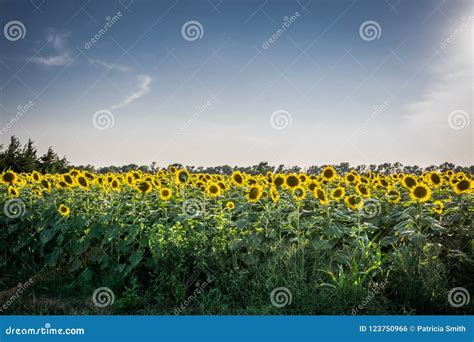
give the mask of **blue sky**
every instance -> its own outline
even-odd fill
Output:
[[[156,1],[144,0],[99,1],[3,0],[0,4],[0,17],[4,35],[0,37],[0,143],[6,143],[13,134],[24,140],[32,137],[42,152],[51,145],[74,164],[111,165],[157,163],[161,165],[177,162],[189,165],[248,165],[263,161],[304,166],[348,161],[352,164],[394,162],[427,165],[448,161],[463,165],[473,165],[473,95],[472,42],[473,6],[470,1],[360,0],[239,1],[233,0]],[[19,37],[7,28],[21,24]],[[198,34],[193,36],[193,25]]]

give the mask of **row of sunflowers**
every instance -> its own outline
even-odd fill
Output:
[[[141,172],[140,170],[122,173],[95,174],[87,171],[73,170],[64,174],[41,174],[37,172],[18,174],[12,171],[3,172],[0,177],[0,184],[6,188],[9,197],[19,197],[24,192],[31,192],[37,199],[46,194],[59,191],[101,191],[107,193],[113,192],[134,191],[143,194],[157,193],[161,201],[169,201],[176,197],[180,197],[189,189],[201,192],[206,198],[230,198],[225,204],[228,209],[234,209],[236,196],[229,196],[236,191],[248,202],[254,203],[267,199],[276,204],[284,193],[297,202],[311,200],[324,207],[330,203],[344,203],[350,210],[360,210],[364,205],[365,200],[372,198],[394,204],[401,202],[408,204],[419,203],[428,203],[436,213],[442,214],[444,205],[455,196],[472,194],[474,187],[474,182],[470,174],[450,170],[445,172],[426,172],[420,175],[397,173],[386,175],[369,172],[364,174],[351,171],[343,175],[338,174],[332,166],[325,167],[320,174],[292,173],[286,174],[269,172],[265,174],[250,175],[236,171],[230,175],[189,173],[186,169],[178,169],[172,166],[152,174]],[[58,209],[63,216],[69,216],[72,209],[62,203]]]

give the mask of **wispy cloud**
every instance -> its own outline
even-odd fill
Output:
[[[46,40],[51,46],[53,53],[48,56],[35,56],[31,58],[31,61],[38,64],[46,66],[61,66],[66,65],[72,61],[70,56],[70,52],[67,46],[68,42],[69,32],[59,32],[52,30],[50,30],[47,35]]]
[[[150,85],[152,81],[152,78],[148,75],[139,75],[138,78],[138,84],[134,90],[128,95],[118,104],[111,107],[110,110],[120,108],[140,98],[149,92],[151,89]]]
[[[33,57],[32,56],[31,61],[35,63],[47,66],[62,66],[68,64],[71,60],[71,58],[67,55],[57,55],[59,56],[39,57]]]
[[[434,64],[430,71],[430,75],[433,79],[423,91],[420,97],[417,101],[408,104],[405,108],[405,117],[410,125],[420,125],[424,126],[430,124],[441,125],[448,129],[447,122],[448,115],[455,110],[461,109],[469,112],[472,108],[472,93],[473,89],[472,80],[472,62],[469,58],[468,52],[458,55],[453,55],[441,56],[439,62]]]

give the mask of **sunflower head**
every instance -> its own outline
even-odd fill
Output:
[[[262,197],[263,193],[263,189],[257,184],[250,186],[248,189],[246,197],[248,201],[254,203],[256,202]]]
[[[453,189],[454,190],[456,194],[460,194],[467,193],[471,192],[473,188],[473,181],[467,178],[464,178],[452,185]]]
[[[402,180],[402,184],[405,188],[410,189],[414,187],[418,183],[416,178],[414,176],[410,175],[405,175]]]
[[[360,176],[357,172],[353,171],[352,171],[347,174],[346,174],[344,178],[346,182],[351,184],[355,184],[360,180]]]
[[[235,207],[235,203],[232,201],[228,201],[226,204],[226,208],[230,210],[233,210]]]
[[[76,181],[79,186],[84,189],[88,189],[89,187],[89,183],[88,179],[84,176],[83,175],[79,175],[78,177],[77,175]]]
[[[189,174],[187,170],[185,169],[181,169],[176,172],[176,183],[179,184],[185,184],[188,182],[189,178]]]
[[[70,214],[70,208],[63,204],[61,204],[58,209],[59,214],[63,216],[64,217],[68,217]]]
[[[75,182],[75,181],[72,175],[70,174],[64,174],[62,177],[64,182],[69,186],[71,187],[74,186]]]
[[[274,186],[279,187],[283,185],[285,181],[284,175],[278,174],[273,177],[273,182]]]
[[[370,190],[368,186],[365,184],[361,183],[356,186],[356,192],[361,196],[365,198],[369,198],[370,196]]]
[[[363,202],[361,197],[356,195],[349,195],[344,200],[347,206],[352,210],[357,210],[363,207]]]
[[[20,192],[19,193],[19,189],[18,189],[13,186],[9,186],[8,188],[8,192],[9,196],[14,198],[19,196]]]
[[[43,179],[41,182],[41,185],[45,190],[50,191],[51,189],[51,184],[47,179]]]
[[[335,170],[332,166],[326,166],[323,170],[321,174],[321,177],[326,180],[330,181],[334,179],[337,175],[336,171]]]
[[[160,199],[164,201],[168,201],[172,196],[172,190],[169,188],[165,187],[160,189]]]
[[[285,179],[285,186],[290,189],[293,189],[300,185],[300,180],[298,176],[294,174],[288,174]]]
[[[116,178],[114,178],[110,183],[110,187],[114,190],[119,190],[120,186],[120,181]]]
[[[234,185],[238,186],[242,186],[244,183],[245,179],[241,172],[240,171],[236,171],[232,173],[231,177],[231,181]]]
[[[213,197],[217,197],[221,195],[222,191],[221,187],[216,183],[212,182],[210,182],[207,187],[207,191],[206,192],[208,196]]]
[[[345,195],[345,189],[343,187],[339,187],[333,190],[332,190],[331,194],[331,198],[336,201],[338,201],[342,199]]]
[[[270,190],[270,194],[271,200],[275,203],[279,202],[280,196],[278,189],[276,187],[272,187]]]
[[[41,179],[41,174],[36,171],[33,171],[31,175],[32,180],[35,182],[39,182]]]
[[[316,180],[312,180],[308,183],[307,188],[312,192],[314,192],[314,189],[320,186],[318,182]]]
[[[437,213],[440,214],[442,214],[444,207],[444,203],[442,201],[438,200],[437,200],[433,202],[433,206],[432,210]]]
[[[303,200],[306,196],[306,189],[301,186],[297,186],[299,187],[295,187],[292,191],[292,194],[294,198],[298,201],[299,201]]]
[[[329,203],[329,199],[325,190],[319,187],[316,187],[313,192],[315,197],[319,200],[320,204],[324,205],[328,205]]]
[[[18,178],[17,174],[15,172],[11,171],[7,171],[2,174],[2,180],[3,182],[8,184],[12,184],[16,182],[17,182]]]
[[[151,192],[153,188],[152,184],[150,182],[144,181],[142,181],[138,183],[137,182],[136,189],[143,194],[147,194]]]
[[[438,172],[432,172],[428,174],[427,174],[426,178],[428,179],[428,182],[431,186],[436,188],[442,185],[443,181],[442,177],[441,176]]]
[[[386,196],[389,202],[394,204],[398,203],[401,199],[400,193],[398,190],[394,189],[390,189],[386,194]]]
[[[414,203],[423,203],[427,201],[431,198],[431,189],[423,183],[419,183],[411,188],[410,193],[410,197]]]

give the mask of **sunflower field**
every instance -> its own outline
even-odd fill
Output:
[[[425,172],[421,174],[358,172],[351,170],[341,175],[331,166],[324,167],[319,174],[285,173],[248,174],[236,171],[229,175],[190,172],[172,166],[154,173],[136,172],[99,174],[75,169],[63,174],[17,173],[8,170],[0,174],[0,204],[3,209],[0,219],[0,299],[4,300],[27,280],[33,284],[1,311],[8,313],[60,314],[81,313],[171,314],[450,314],[473,313],[473,303],[459,307],[452,305],[448,294],[452,288],[461,287],[474,294],[473,178],[471,174],[452,170]],[[113,293],[114,301],[106,307],[94,305],[90,298],[95,289],[106,287]],[[284,289],[285,302],[280,304],[274,294],[277,289]]]

